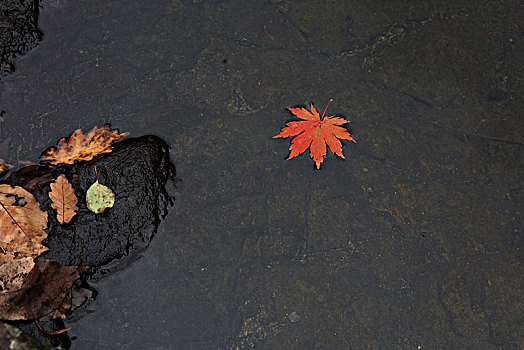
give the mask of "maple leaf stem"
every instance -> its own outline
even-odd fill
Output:
[[[330,99],[327,105],[326,106],[326,107],[321,118],[320,117],[321,121],[323,119],[328,107],[329,107],[329,105],[333,100],[334,99]]]

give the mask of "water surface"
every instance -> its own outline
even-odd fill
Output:
[[[41,151],[78,128],[88,129],[107,122],[135,136],[154,133],[169,142],[180,183],[176,202],[150,246],[125,269],[91,282],[99,297],[67,318],[74,349],[112,348],[117,349],[511,349],[523,348],[520,285],[522,270],[520,249],[523,165],[522,78],[523,40],[521,27],[523,12],[518,1],[481,3],[404,1],[395,3],[342,1],[92,1],[43,1],[40,22],[45,37],[38,47],[17,62],[17,73],[2,80],[1,103],[5,113],[0,136],[12,138],[8,162],[36,161]],[[314,103],[321,111],[332,97],[328,113],[351,119],[350,129],[358,144],[344,144],[345,161],[330,154],[318,172],[307,154],[286,162],[289,140],[271,139],[292,116],[283,108]]]

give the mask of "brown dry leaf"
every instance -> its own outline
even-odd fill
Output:
[[[0,291],[0,295],[5,291],[17,290],[21,288],[25,280],[35,265],[34,258],[30,257],[23,258],[4,263],[5,264],[0,265]]]
[[[0,184],[0,227],[2,231],[0,237],[0,245],[6,253],[0,255],[0,265],[19,259],[28,257],[35,258],[48,249],[41,242],[47,237],[47,233],[44,231],[47,226],[47,213],[41,210],[39,205],[34,196],[19,186],[12,187],[6,184]]]
[[[0,302],[9,293],[22,289],[35,266],[34,258],[49,249],[41,243],[48,236],[44,230],[47,226],[47,213],[42,211],[39,204],[33,196],[21,187],[13,187],[3,183],[0,187],[0,226],[1,230],[0,242],[3,252],[0,256]]]
[[[0,245],[4,251],[0,255],[0,319],[7,320],[16,320],[33,319],[50,320],[58,317],[65,318],[65,315],[78,306],[82,301],[91,296],[91,292],[76,287],[74,295],[71,288],[76,280],[88,267],[63,266],[56,262],[47,261],[43,267],[35,264],[35,258],[48,249],[42,243],[47,236],[45,229],[47,225],[47,213],[41,210],[39,205],[34,196],[21,187],[0,184]]]
[[[57,210],[57,217],[58,221],[62,224],[71,222],[70,221],[76,213],[77,208],[76,205],[78,201],[71,184],[69,183],[64,175],[60,175],[55,182],[50,184],[51,192],[50,190],[49,197],[52,202],[51,206]]]
[[[49,163],[54,165],[61,164],[73,164],[75,160],[84,161],[91,160],[95,155],[112,152],[111,143],[121,139],[129,135],[129,131],[121,134],[118,129],[111,130],[109,123],[99,129],[95,126],[92,130],[85,134],[83,134],[81,129],[76,130],[68,139],[64,138],[60,139],[56,147],[51,147],[42,153],[40,157],[42,163]]]

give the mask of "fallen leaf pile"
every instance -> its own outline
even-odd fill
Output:
[[[6,302],[12,294],[20,290],[33,269],[35,265],[34,259],[48,249],[41,243],[47,236],[45,229],[47,225],[47,213],[41,211],[39,204],[32,195],[21,187],[12,187],[8,185],[0,185],[0,225],[2,232],[0,239],[0,245],[5,253],[0,255],[0,312],[3,314],[9,307]],[[8,319],[16,319],[14,315],[1,315]]]
[[[58,221],[62,224],[71,222],[70,221],[73,217],[78,209],[76,206],[78,200],[70,183],[69,183],[64,175],[60,175],[55,182],[50,184],[51,192],[50,190],[49,196],[52,201],[52,207],[57,210],[57,217]]]
[[[317,169],[319,169],[322,162],[327,153],[326,144],[332,152],[341,158],[345,159],[342,153],[342,144],[338,139],[349,140],[356,143],[346,128],[339,126],[350,122],[340,117],[332,116],[324,117],[325,111],[321,118],[315,107],[311,103],[311,112],[304,108],[286,108],[294,115],[303,120],[288,122],[278,135],[272,138],[284,138],[296,136],[291,140],[290,153],[287,159],[293,158],[303,153],[310,147],[310,156],[315,163]]]
[[[85,134],[79,129],[74,132],[68,139],[64,138],[60,139],[56,147],[51,147],[42,153],[40,157],[42,163],[47,163],[55,165],[60,164],[73,164],[75,160],[82,161],[87,161],[92,159],[97,155],[110,152],[112,151],[111,144],[113,141],[117,141],[129,135],[129,132],[120,134],[119,130],[111,130],[109,123],[99,129],[95,126],[92,130]]]
[[[41,163],[48,163],[53,165],[64,164],[72,164],[76,161],[88,161],[100,154],[112,152],[111,142],[119,140],[129,135],[129,132],[120,133],[118,129],[111,130],[110,125],[106,124],[100,130],[96,126],[84,135],[81,129],[77,130],[67,138],[63,138],[59,140],[56,147],[50,147],[40,155]],[[77,198],[72,187],[64,176],[60,176],[55,183],[51,184],[51,191],[49,195],[52,201],[52,207],[57,210],[57,219],[61,224],[68,223],[76,213]],[[97,175],[97,180],[88,190],[86,196],[87,205],[90,210],[97,214],[104,212],[106,208],[113,207],[115,196],[111,189],[99,183]]]
[[[9,320],[23,320],[30,319],[51,320],[58,317],[64,318],[69,311],[77,307],[91,296],[91,292],[74,285],[75,280],[88,268],[80,266],[63,266],[56,262],[43,260],[38,264],[35,259],[48,249],[42,242],[48,237],[46,233],[48,214],[40,209],[40,205],[32,194],[20,187],[0,183],[0,319]],[[61,164],[72,164],[76,161],[87,161],[100,154],[112,152],[111,143],[130,134],[112,130],[107,123],[101,130],[96,127],[84,135],[80,129],[75,131],[68,139],[62,138],[56,147],[51,147],[41,155],[41,162],[54,165]],[[69,223],[76,214],[78,200],[73,188],[64,175],[60,175],[50,186],[49,196],[52,208],[56,209],[58,221],[62,224]],[[114,193],[107,187],[100,184],[97,179],[87,192],[87,203],[92,211],[98,214],[114,204]]]
[[[35,263],[35,258],[48,249],[42,243],[47,236],[47,213],[41,210],[39,204],[32,194],[20,187],[1,184],[0,189],[0,225],[2,232],[0,243],[4,253],[0,255],[0,319],[9,320],[18,320],[33,319],[50,320],[58,317],[65,318],[66,313],[76,305],[71,287],[75,281],[86,268],[74,266],[63,266],[56,262],[45,261],[42,267]],[[89,290],[82,289],[83,301],[92,294]]]

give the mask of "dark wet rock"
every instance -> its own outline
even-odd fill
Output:
[[[22,0],[18,1],[6,0],[1,0],[0,5],[1,16],[0,17],[0,78],[6,76],[14,71],[14,62],[17,57],[25,54],[35,47],[42,38],[42,33],[37,26],[37,22],[39,11],[39,2],[36,0]]]
[[[23,334],[19,335],[28,342],[24,343],[20,342],[12,348],[15,349],[44,349],[48,350],[69,349],[72,344],[71,340],[66,332],[55,335],[47,335],[38,329],[38,328],[33,320],[29,321],[12,321],[14,322],[6,321],[0,321],[0,325],[5,324],[9,325],[13,329],[17,329]],[[41,325],[45,330],[50,331],[58,330],[66,328],[62,319],[57,319],[50,322],[40,322]],[[14,334],[19,334],[16,330]],[[0,350],[5,348],[0,346]]]
[[[43,254],[44,258],[66,265],[98,267],[134,252],[144,249],[150,242],[173,200],[166,186],[174,180],[175,169],[169,158],[168,144],[156,136],[144,136],[139,138],[131,138],[115,144],[113,152],[98,156],[91,161],[55,167],[30,166],[13,173],[5,182],[23,187],[32,193],[49,214],[48,230],[49,236],[44,243],[51,249]],[[57,222],[55,210],[51,208],[51,202],[48,196],[50,183],[61,174],[65,175],[74,188],[78,199],[78,213],[69,224],[62,225]],[[87,208],[85,200],[86,191],[95,181],[94,165],[96,165],[100,183],[112,189],[116,196],[115,206],[101,214],[95,214]]]
[[[137,138],[131,138],[115,144],[113,152],[95,157],[92,161],[54,167],[34,165],[23,168],[11,174],[3,183],[24,187],[34,195],[48,213],[48,238],[44,243],[51,249],[38,258],[54,261],[66,266],[85,266],[96,267],[90,271],[114,261],[126,263],[126,259],[121,258],[144,249],[149,243],[167,212],[174,199],[169,189],[174,190],[175,168],[169,158],[169,146],[160,138],[153,136],[145,136]],[[50,190],[49,184],[61,174],[65,175],[72,184],[78,198],[78,213],[69,224],[61,225],[56,218],[56,212],[52,207],[48,194]],[[86,206],[85,193],[95,180],[94,165],[96,165],[100,182],[112,189],[116,196],[115,205],[101,214],[94,214]],[[37,329],[32,321],[16,321],[13,325],[42,342],[69,348],[71,342],[66,333],[47,337]],[[76,295],[74,291],[87,291],[86,279],[84,275],[73,288],[73,305],[76,309],[88,294]],[[61,319],[56,319],[46,326],[49,330],[65,328]],[[29,342],[27,346],[19,349],[40,349],[37,342]],[[9,331],[20,334],[18,330],[11,327]],[[26,335],[20,335],[26,339],[31,339]],[[2,331],[0,322],[0,336]]]
[[[55,350],[64,349],[61,347],[55,347],[51,348],[43,345],[35,339],[28,335],[24,333],[19,329],[7,323],[0,321],[0,349],[7,349],[30,350],[47,349],[51,350]]]

